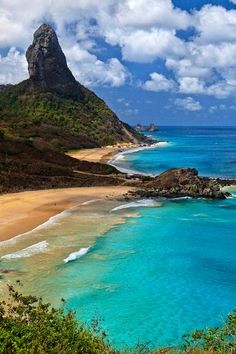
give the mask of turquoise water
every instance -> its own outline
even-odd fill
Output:
[[[118,165],[127,169],[131,169],[147,173],[157,174],[173,167],[193,167],[197,168],[200,174],[206,176],[212,176],[236,178],[236,128],[208,128],[186,127],[162,127],[160,131],[151,134],[152,138],[169,142],[166,146],[150,150],[145,150],[130,154],[125,155],[125,160],[121,160],[117,161]]]
[[[79,286],[64,292],[68,307],[77,310],[79,317],[86,321],[92,318],[101,318],[109,339],[116,347],[133,346],[139,343],[148,343],[152,346],[171,346],[180,343],[182,335],[196,329],[221,324],[227,313],[236,307],[236,198],[223,201],[214,201],[183,199],[177,200],[163,200],[160,207],[132,209],[139,213],[139,218],[128,219],[126,223],[108,232],[103,238],[99,238],[87,255],[75,262],[67,265],[65,276]],[[236,130],[220,129],[207,130],[196,128],[172,128],[155,133],[155,137],[169,142],[168,147],[143,151],[127,155],[125,160],[118,161],[124,167],[150,173],[156,173],[171,167],[188,166],[198,168],[202,174],[236,177],[235,155],[236,157]],[[126,209],[115,212],[125,214]]]
[[[65,295],[69,308],[77,309],[79,317],[86,321],[92,318],[100,318],[105,319],[103,325],[109,334],[109,338],[116,346],[121,347],[125,345],[132,346],[140,342],[147,342],[154,346],[175,345],[179,343],[183,334],[197,328],[203,328],[221,323],[226,314],[236,306],[236,198],[223,201],[186,200],[164,201],[161,207],[139,209],[140,217],[107,233],[106,237],[98,239],[96,244],[86,256],[75,263],[68,264],[67,277],[71,278],[78,286],[72,294],[70,288]]]

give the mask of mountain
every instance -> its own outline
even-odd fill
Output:
[[[26,53],[26,58],[28,63],[29,79],[15,85],[0,86],[0,127],[2,135],[27,140],[45,143],[53,149],[64,151],[70,149],[76,149],[84,147],[94,147],[125,142],[139,142],[146,141],[145,137],[137,132],[127,124],[120,121],[114,112],[107,106],[103,100],[97,97],[94,93],[77,82],[67,65],[66,59],[58,41],[55,31],[47,24],[43,24],[35,31],[33,42],[29,47]]]
[[[145,137],[138,133],[128,125],[120,121],[105,103],[92,92],[77,82],[67,65],[65,56],[60,46],[55,31],[48,25],[44,24],[38,28],[34,34],[34,38],[26,53],[28,63],[29,79],[15,85],[0,85],[0,193],[13,192],[25,190],[79,186],[114,185],[126,183],[125,178],[113,167],[104,164],[80,161],[64,154],[66,150],[73,149],[98,147],[103,145],[127,142],[136,142],[146,141]]]

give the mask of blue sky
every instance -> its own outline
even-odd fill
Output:
[[[216,1],[188,0],[104,0],[100,3],[96,0],[75,0],[69,3],[64,0],[16,0],[12,1],[0,0],[0,83],[16,83],[27,77],[27,65],[25,59],[25,51],[32,40],[32,33],[43,21],[52,24],[56,31],[63,49],[67,57],[69,66],[78,80],[93,90],[108,103],[121,119],[132,124],[153,122],[160,125],[236,125],[236,0],[220,0]]]

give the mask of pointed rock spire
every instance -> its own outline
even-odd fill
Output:
[[[68,68],[65,56],[61,48],[56,34],[52,27],[47,24],[42,24],[35,32],[33,42],[29,47],[26,53],[26,57],[28,64],[28,69],[31,83],[34,88],[44,90],[54,90],[63,94],[73,96],[80,98],[83,96],[80,84],[75,79],[69,68]]]

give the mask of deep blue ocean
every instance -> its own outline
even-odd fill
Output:
[[[169,142],[165,146],[154,149],[149,149],[126,155],[124,160],[118,160],[116,164],[127,169],[133,169],[142,172],[156,174],[165,171],[170,168],[177,167],[194,167],[198,170],[200,175],[216,177],[215,176],[232,178],[236,178],[236,128],[227,127],[223,128],[211,127],[212,128],[186,127],[161,127],[160,131],[150,134],[150,137],[162,141]]]
[[[87,255],[67,267],[67,277],[71,278],[79,287],[72,293],[69,289],[66,297],[69,308],[76,309],[80,318],[88,320],[94,317],[103,319],[103,327],[107,331],[109,340],[117,347],[121,348],[125,346],[131,347],[139,343],[148,343],[152,346],[173,346],[181,343],[181,336],[196,329],[222,324],[225,317],[236,305],[236,198],[221,201],[183,199],[175,200],[160,200],[160,206],[149,207],[147,202],[145,207],[131,205],[130,211],[138,212],[139,217],[126,219],[126,223],[118,226],[110,231],[96,242]],[[159,140],[168,141],[168,145],[151,150],[144,150],[126,155],[115,163],[129,169],[149,173],[159,173],[169,168],[186,166],[197,168],[202,175],[213,176],[236,177],[236,128],[164,128],[152,135]],[[127,209],[113,211],[119,213],[127,213]]]

